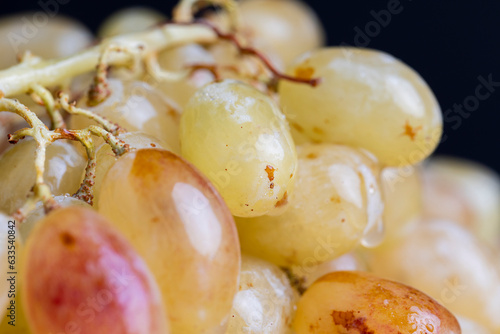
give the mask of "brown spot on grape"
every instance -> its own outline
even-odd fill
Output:
[[[314,128],[313,126],[312,131],[315,133],[319,135],[323,135],[324,133],[324,132],[321,128],[315,127]]]
[[[306,80],[309,80],[313,78],[315,71],[314,67],[302,65],[295,69],[295,77]]]
[[[343,327],[347,330],[352,330],[350,329],[356,330],[360,334],[375,334],[375,332],[367,327],[366,323],[366,318],[362,317],[357,317],[354,315],[354,311],[340,311],[332,310],[331,316],[335,325],[339,325]]]
[[[336,203],[341,203],[341,200],[339,196],[332,196],[330,199],[331,202]]]
[[[273,181],[274,179],[274,173],[276,169],[273,166],[267,165],[265,169],[266,172],[268,176],[269,181]]]
[[[292,176],[295,174],[291,173],[290,175],[290,179],[294,177]]]
[[[317,154],[313,153],[309,153],[306,157],[306,158],[311,159],[316,159],[318,157]]]
[[[304,128],[301,126],[295,123],[291,122],[290,121],[291,126],[297,130],[298,132],[303,133],[304,133]]]
[[[283,196],[280,200],[276,202],[275,207],[280,207],[288,203],[288,196],[286,190]]]
[[[68,248],[72,248],[76,242],[74,237],[69,233],[67,232],[63,232],[60,236],[61,241],[65,247],[66,246]]]
[[[270,189],[274,189],[274,184],[272,181],[270,184]]]
[[[410,137],[411,140],[414,141],[418,131],[422,129],[422,126],[414,127],[410,125],[409,121],[406,121],[405,125],[404,126],[404,132],[401,134]]]
[[[156,148],[156,144],[152,143],[150,143],[150,146],[154,148]]]

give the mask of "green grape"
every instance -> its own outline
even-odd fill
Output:
[[[201,46],[196,44],[188,44],[176,48],[170,49],[160,53],[158,61],[162,69],[175,73],[179,73],[188,69],[189,65],[214,65],[215,61],[208,51]],[[198,89],[214,80],[214,76],[210,71],[202,69],[195,71],[186,78],[176,81],[167,81],[159,82],[153,81],[153,78],[146,78],[146,81],[152,80],[151,85],[155,87],[165,95],[177,103],[183,110],[191,97]]]
[[[471,320],[460,316],[456,316],[461,328],[461,333],[464,334],[494,334],[494,333],[490,331],[479,323],[475,322]]]
[[[87,99],[86,97],[79,101],[78,106],[91,111],[119,125],[129,131],[138,131],[154,137],[161,141],[163,147],[168,147],[176,152],[180,152],[179,143],[179,136],[178,131],[180,116],[173,104],[159,92],[146,83],[139,81],[124,81],[117,79],[109,79],[109,87],[112,93],[105,101],[94,107],[88,107],[86,104]],[[81,129],[95,123],[86,117],[82,116],[72,116],[70,123],[70,128],[75,129]],[[102,143],[102,139],[97,142]]]
[[[69,332],[119,334],[127,333],[164,334],[169,332],[164,310],[157,286],[147,267],[128,242],[112,226],[105,218],[92,210],[75,206],[67,208],[57,209],[40,222],[29,238],[26,247],[25,269],[23,276],[22,292],[30,327],[34,334],[58,333]]]
[[[305,52],[319,47],[323,45],[325,40],[324,32],[319,20],[311,8],[307,6],[306,2],[294,0],[244,0],[239,3],[239,13],[241,20],[241,32],[240,36],[244,37],[251,45],[263,52],[266,56],[273,55],[286,65],[290,64],[296,57]],[[228,21],[221,14],[217,17],[208,18],[223,28],[228,28]]]
[[[35,209],[27,214],[26,218],[19,226],[19,232],[20,236],[23,241],[27,240],[33,229],[45,216],[45,211],[43,206],[41,202],[38,202]],[[56,203],[62,207],[77,206],[85,207],[90,208],[90,205],[83,201],[67,195],[62,195],[60,196],[55,196],[54,199]]]
[[[464,316],[496,331],[500,330],[500,320],[497,316],[500,312],[500,306],[498,302],[500,294],[500,270],[495,264],[496,258],[491,257],[469,231],[453,222],[435,220],[433,221],[421,221],[415,224],[398,238],[381,246],[365,254],[370,269],[375,273],[389,279],[397,280],[421,290],[428,294],[453,312]]]
[[[262,215],[274,209],[292,189],[297,162],[295,147],[284,116],[274,102],[268,97],[254,88],[241,82],[229,80],[211,84],[197,91],[186,107],[181,118],[180,132],[182,155],[196,166],[211,180],[223,197],[233,215],[246,217]]]
[[[12,213],[23,205],[29,193],[35,182],[36,173],[34,165],[35,150],[36,146],[35,142],[32,138],[27,138],[17,144],[4,154],[0,159],[0,187],[2,190],[0,193],[0,210],[10,213]],[[59,140],[47,147],[44,178],[44,182],[50,187],[52,194],[57,195],[61,195],[74,193],[78,190],[86,164],[86,158],[84,158],[76,147],[77,144],[67,141]]]
[[[114,13],[105,20],[98,29],[98,36],[101,38],[111,37],[117,35],[137,32],[145,30],[159,23],[166,21],[166,17],[161,13],[153,9],[142,7],[130,7],[128,8],[122,9]]]
[[[286,81],[280,82],[279,91],[284,110],[293,125],[313,141],[330,142],[364,148],[375,154],[383,165],[394,166],[413,165],[429,156],[438,144],[442,131],[442,116],[437,100],[424,80],[412,69],[400,61],[385,53],[373,50],[338,47],[331,47],[312,51],[301,56],[287,70],[288,74],[307,79],[313,78],[321,78],[321,82],[317,87]]]
[[[234,299],[230,317],[226,334],[285,334],[289,333],[297,296],[291,286],[285,273],[275,266],[267,262],[260,259],[248,256],[242,256],[242,260],[239,284],[240,287]]]
[[[94,206],[98,208],[102,184],[104,179],[106,176],[108,171],[118,159],[108,144],[103,143],[98,148],[96,154],[96,167],[93,192],[94,196]],[[128,132],[120,134],[117,138],[123,141],[129,145],[131,149],[154,148],[160,148],[172,151],[171,147],[166,146],[166,144],[151,136],[138,132]]]
[[[103,182],[99,204],[99,211],[111,220],[114,224],[130,241],[138,252],[144,259],[155,276],[160,288],[164,302],[168,311],[173,333],[191,334],[224,332],[234,296],[237,291],[240,262],[240,250],[237,233],[233,219],[226,205],[209,182],[191,165],[181,158],[165,150],[153,149],[141,149],[122,156],[109,171]]]
[[[69,56],[89,46],[93,42],[93,37],[90,31],[84,26],[76,20],[60,15],[48,17],[50,13],[40,11],[36,12],[28,12],[22,13],[8,17],[3,17],[0,21],[0,36],[4,36],[0,41],[0,69],[4,69],[16,64],[18,55],[28,51],[37,56],[49,59]]]
[[[500,178],[495,172],[484,166],[468,161],[455,158],[443,157],[432,159],[424,165],[424,216],[430,219],[446,219],[456,222],[470,230],[474,235],[490,244],[498,243],[500,236]]]
[[[383,196],[385,205],[384,210],[383,219],[385,227],[387,239],[397,238],[403,229],[407,228],[415,220],[422,214],[422,183],[420,170],[414,167],[410,168],[401,168],[387,167],[382,172],[381,176]]]
[[[325,275],[311,286],[302,297],[298,304],[297,312],[294,322],[294,328],[297,334],[327,333],[332,334],[357,333],[413,334],[419,333],[460,334],[460,327],[455,317],[449,311],[427,295],[409,286],[377,277],[371,274],[360,272],[339,271]]]
[[[281,215],[273,216],[268,215],[249,219],[236,219],[243,252],[260,257],[280,266],[309,266],[334,259],[339,256],[352,250],[363,240],[367,244],[380,242],[380,229],[383,207],[378,180],[379,169],[375,160],[365,152],[344,146],[329,144],[306,144],[296,148],[299,159],[294,191],[288,197],[288,203]]]

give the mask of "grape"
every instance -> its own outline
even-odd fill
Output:
[[[288,197],[288,205],[281,215],[273,216],[269,215],[250,219],[237,219],[238,231],[243,251],[267,260],[280,266],[296,265],[306,267],[334,259],[356,247],[368,232],[378,234],[378,227],[381,223],[383,205],[378,184],[378,166],[371,156],[359,150],[344,146],[329,144],[305,144],[297,148],[299,161],[294,191]]]
[[[104,143],[97,149],[96,156],[96,160],[95,183],[93,192],[94,196],[94,205],[98,208],[102,184],[104,179],[106,176],[108,171],[118,159],[112,151],[111,146],[105,143]],[[120,134],[117,138],[127,143],[131,149],[152,148],[163,148],[172,151],[172,149],[155,138],[139,132],[129,132]]]
[[[0,212],[0,318],[2,318],[6,310],[6,308],[9,302],[8,298],[10,283],[6,280],[10,277],[6,272],[10,272],[9,268],[8,255],[12,255],[12,253],[9,254],[9,247],[12,246],[12,250],[15,250],[16,246],[15,231],[16,233],[17,228],[11,229],[8,227],[13,224],[8,223],[10,221],[14,221],[14,219]],[[9,235],[13,234],[10,239],[13,242],[9,242]],[[10,229],[14,232],[9,233]]]
[[[27,242],[25,271],[23,275],[24,282],[22,290],[30,326],[34,334],[70,332],[95,333],[154,333],[163,334],[168,332],[164,310],[156,284],[147,267],[128,242],[100,215],[89,209],[77,207],[70,207],[57,210],[48,215],[34,230]]]
[[[33,139],[27,138],[14,146],[0,158],[0,187],[2,190],[0,193],[0,210],[10,213],[12,213],[24,204],[26,198],[34,184],[36,174],[34,164],[35,151],[36,145]],[[44,180],[51,190],[54,195],[63,195],[69,193],[74,193],[78,190],[86,164],[86,160],[79,152],[74,143],[66,141],[59,140],[47,147]]]
[[[45,13],[40,11],[35,13],[27,12],[0,19],[0,36],[4,36],[0,41],[0,69],[4,69],[17,63],[16,59],[17,55],[29,50],[34,55],[49,59],[69,56],[85,48],[91,44],[93,37],[89,30],[76,20],[59,15],[50,17]]]
[[[383,219],[386,230],[387,238],[397,238],[402,229],[406,228],[416,219],[422,214],[422,186],[420,170],[414,167],[408,168],[399,168],[387,167],[382,172],[382,187],[385,206],[384,210]]]
[[[430,219],[446,219],[457,222],[471,231],[478,237],[490,244],[497,243],[500,237],[500,178],[495,172],[483,166],[469,161],[452,158],[441,157],[430,160],[425,166],[424,173],[425,179],[424,194],[425,216]]]
[[[166,17],[161,13],[152,9],[144,7],[131,7],[122,9],[109,16],[101,25],[98,30],[98,36],[101,38],[111,37],[116,35],[132,33],[142,31],[153,26],[154,25],[166,21]]]
[[[333,260],[314,265],[306,266],[293,266],[290,268],[293,276],[296,279],[300,289],[306,289],[318,279],[326,274],[337,271],[368,271],[365,263],[358,254],[354,252],[348,253],[338,257]]]
[[[324,44],[324,33],[319,21],[314,12],[309,8],[305,2],[293,0],[245,0],[240,3],[240,12],[242,23],[242,34],[248,38],[252,45],[266,53],[268,50],[276,54],[287,64],[291,63],[296,57],[305,52],[319,47]]]
[[[19,234],[23,241],[27,240],[33,229],[36,225],[40,221],[45,217],[45,211],[43,206],[41,202],[37,202],[36,208],[32,211],[27,214],[26,218],[19,226]],[[83,201],[67,195],[60,196],[55,196],[54,201],[62,207],[77,206],[85,207],[90,208],[90,205]]]
[[[130,241],[149,266],[159,284],[172,326],[173,333],[219,333],[224,331],[233,299],[237,289],[240,260],[240,251],[238,239],[233,219],[228,209],[213,187],[193,166],[168,151],[156,149],[141,149],[122,156],[109,171],[103,182],[99,204],[99,208]]]
[[[188,44],[183,46],[161,52],[158,60],[161,68],[174,73],[179,73],[188,69],[189,65],[214,65],[214,59],[202,46],[195,44]],[[183,109],[191,97],[200,87],[213,81],[214,77],[212,73],[207,70],[197,70],[186,78],[179,81],[152,82],[152,85],[167,96],[173,100]]]
[[[119,125],[129,131],[139,131],[159,139],[164,147],[168,147],[176,152],[180,152],[179,145],[179,138],[178,131],[180,116],[171,102],[160,93],[146,83],[138,81],[123,81],[116,79],[109,79],[109,87],[112,92],[109,98],[95,107],[89,108],[86,104],[87,99],[85,98],[79,101],[79,106],[92,111]],[[82,116],[72,116],[70,124],[71,129],[81,129],[95,123],[86,117]]]
[[[434,297],[453,312],[460,314],[495,330],[500,330],[500,320],[497,316],[500,312],[500,306],[498,302],[500,294],[500,274],[498,268],[494,264],[495,259],[491,258],[476,239],[467,230],[453,222],[435,220],[420,222],[414,225],[397,239],[385,244],[369,253],[367,259],[370,268],[377,274],[390,279],[397,280],[415,287]]]
[[[328,142],[365,148],[377,156],[382,164],[390,166],[398,166],[413,165],[427,157],[435,148],[440,138],[442,130],[442,118],[439,106],[429,87],[417,73],[405,64],[389,55],[378,51],[352,48],[331,47],[309,52],[301,56],[287,69],[288,74],[304,78],[321,78],[321,82],[317,87],[286,81],[281,82],[279,88],[283,109],[292,123],[313,141]]]
[[[27,318],[21,293],[20,294],[19,284],[16,291],[16,295],[14,299],[16,307],[15,312],[15,326],[8,323],[14,319],[12,319],[6,316],[0,317],[0,333],[5,334],[31,334]],[[16,278],[19,279],[19,276]]]
[[[485,328],[480,324],[463,317],[459,316],[456,317],[459,323],[461,328],[462,334],[494,334]]]
[[[461,334],[460,327],[455,317],[447,310],[422,292],[405,285],[380,278],[367,273],[357,272],[341,271],[327,274],[314,283],[304,294],[298,304],[297,313],[294,322],[294,328],[297,334],[310,333],[368,333],[405,334],[422,333]]]
[[[196,92],[186,107],[181,118],[180,132],[182,155],[202,171],[214,184],[221,194],[233,215],[246,217],[262,215],[272,210],[284,198],[285,194],[291,192],[297,163],[295,148],[285,118],[272,100],[254,88],[238,81],[226,80],[225,81],[208,85]]]
[[[290,328],[297,296],[294,292],[285,274],[277,267],[265,261],[249,256],[242,256],[242,263],[240,277],[240,288],[234,299],[227,331],[226,334],[237,334],[241,333],[252,334],[284,334],[289,333]]]

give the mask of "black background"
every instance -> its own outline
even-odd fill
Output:
[[[455,104],[461,104],[469,97],[474,95],[479,82],[478,77],[488,78],[490,74],[494,82],[500,82],[500,1],[464,1],[400,0],[401,13],[392,15],[390,23],[383,28],[380,24],[377,32],[374,14],[386,9],[392,0],[377,1],[373,0],[360,1],[356,0],[344,1],[325,0],[321,1],[306,1],[320,17],[328,36],[328,45],[338,45],[342,43],[353,45],[368,42],[356,38],[359,30],[370,33],[368,47],[385,51],[401,59],[420,73],[434,91],[443,111],[450,120],[445,122],[445,140],[439,147],[436,153],[460,156],[480,162],[500,172],[499,142],[500,128],[500,87],[478,106],[475,110],[461,116],[451,110]],[[71,0],[58,0],[67,4],[59,5],[59,12],[79,19],[94,31],[105,18],[118,9],[133,5],[151,6],[168,15],[176,1],[126,0],[118,2]],[[42,10],[37,1],[9,1],[2,1],[0,12],[3,15],[25,10]],[[40,0],[44,2],[57,0]]]

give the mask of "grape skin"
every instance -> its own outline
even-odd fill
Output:
[[[273,216],[268,215],[249,219],[236,219],[237,225],[243,251],[281,266],[297,265],[306,267],[333,259],[353,249],[359,244],[369,226],[376,226],[380,223],[383,207],[378,180],[379,169],[376,161],[362,151],[344,146],[329,144],[305,144],[297,148],[299,160],[295,188],[288,198],[288,204],[281,215]]]
[[[159,285],[172,327],[173,333],[219,333],[224,331],[234,296],[236,292],[240,265],[240,249],[235,225],[228,209],[211,184],[191,165],[181,158],[165,150],[153,149],[141,149],[122,156],[109,171],[103,182],[99,205],[99,211],[111,221],[128,239],[149,266]]]
[[[33,162],[36,146],[35,141],[31,138],[27,138],[17,144],[1,156],[0,161],[0,183],[2,191],[0,193],[0,210],[10,213],[13,213],[25,203],[26,198],[34,184],[36,174]],[[86,160],[81,154],[75,145],[80,145],[67,141],[59,140],[47,147],[44,181],[50,188],[52,193],[56,195],[72,194],[78,190],[86,164]]]
[[[230,317],[226,334],[285,334],[289,333],[297,297],[296,293],[292,288],[284,272],[277,267],[263,260],[249,256],[243,255],[240,275],[239,290],[234,299]]]
[[[74,206],[53,211],[40,222],[27,242],[25,270],[22,275],[23,282],[22,291],[30,326],[34,334],[44,334],[48,332],[63,332],[68,330],[99,334],[125,333],[164,334],[169,332],[158,288],[146,265],[129,244],[112,226],[106,219],[92,210]]]
[[[197,91],[188,104],[181,117],[180,133],[182,156],[199,168],[213,183],[221,194],[233,215],[244,217],[259,216],[271,211],[287,193],[291,193],[297,162],[295,147],[283,115],[274,102],[268,97],[249,85],[233,80],[226,80],[219,83],[210,84]]]
[[[374,154],[384,166],[400,166],[413,165],[429,156],[438,144],[442,131],[442,117],[438,103],[429,87],[417,73],[402,62],[387,54],[374,50],[338,47],[330,47],[309,52],[301,56],[287,70],[288,74],[308,79],[321,77],[321,82],[317,87],[285,81],[280,81],[279,90],[283,109],[294,126],[312,141],[329,142],[363,148]]]

